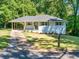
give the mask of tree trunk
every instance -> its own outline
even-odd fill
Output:
[[[74,29],[73,34],[76,35],[77,33],[76,22],[77,19],[75,15],[74,26],[73,26],[74,28],[73,31]]]
[[[74,4],[74,1],[71,1],[72,3],[74,14],[74,19],[75,17],[74,21],[74,25],[73,28],[74,26],[73,30],[73,34],[76,35],[77,35],[77,13],[79,5],[78,6],[79,0],[76,0],[76,4]]]
[[[58,49],[60,46],[60,40],[61,34],[58,34]]]

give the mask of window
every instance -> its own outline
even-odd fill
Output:
[[[62,22],[56,22],[56,25],[62,25]]]
[[[46,22],[41,22],[41,25],[48,25],[48,23]]]
[[[48,23],[46,22],[43,24],[48,25]]]
[[[38,22],[34,22],[35,29],[38,29]]]

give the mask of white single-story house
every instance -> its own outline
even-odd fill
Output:
[[[60,19],[60,18],[47,15],[37,15],[35,16],[26,16],[15,19],[9,22],[13,23],[12,24],[12,29],[15,25],[15,23],[21,22],[19,23],[24,23],[24,28],[22,29],[34,32],[43,33],[56,33],[60,34],[58,33],[65,34],[66,34],[66,20]]]

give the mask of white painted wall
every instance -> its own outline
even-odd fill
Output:
[[[63,34],[66,34],[66,27],[63,25],[52,25],[54,26],[48,25],[50,26],[39,26],[38,29],[39,33],[54,33],[61,34],[59,33]]]
[[[30,30],[34,32],[45,33],[55,33],[60,34],[58,33],[65,34],[66,34],[66,25],[64,21],[62,25],[55,25],[55,22],[49,22],[49,25],[38,25],[38,30],[35,29],[33,23],[32,25],[28,25],[26,26],[26,30]]]

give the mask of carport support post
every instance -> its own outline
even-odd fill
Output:
[[[12,31],[13,29],[13,21],[12,23]]]
[[[23,31],[27,30],[26,29],[26,22],[24,22],[24,27]]]
[[[15,22],[13,23],[14,27],[14,31],[15,29]]]
[[[34,23],[36,22],[31,23],[33,24],[34,29],[35,31],[35,27]]]

